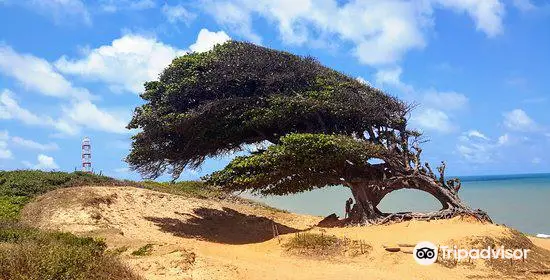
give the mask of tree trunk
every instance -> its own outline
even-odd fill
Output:
[[[350,185],[351,190],[355,200],[355,204],[350,215],[349,221],[353,223],[369,224],[376,223],[385,217],[385,214],[380,211],[377,207],[384,196],[389,192],[378,187],[367,183],[355,183]]]

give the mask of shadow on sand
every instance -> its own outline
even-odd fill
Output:
[[[194,211],[194,215],[175,212],[178,214],[186,217],[182,220],[171,218],[149,217],[145,217],[145,219],[154,223],[164,232],[168,232],[174,235],[189,238],[195,238],[208,241],[227,244],[243,244],[263,242],[273,238],[273,225],[277,226],[279,234],[284,234],[297,232],[300,230],[277,223],[272,220],[267,218],[244,214],[229,208],[224,207],[223,210],[204,208],[199,208]]]

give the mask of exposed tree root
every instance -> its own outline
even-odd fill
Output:
[[[402,222],[412,220],[426,221],[444,219],[450,219],[459,216],[468,216],[476,218],[478,221],[483,222],[492,223],[492,221],[486,212],[479,210],[473,210],[466,208],[450,208],[448,209],[444,209],[437,211],[425,213],[411,212],[387,213],[382,213],[381,215],[360,221],[351,219],[347,219],[347,225],[355,224],[366,225],[379,225]]]

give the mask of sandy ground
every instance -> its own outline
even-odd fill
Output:
[[[136,271],[148,279],[362,279],[550,279],[550,275],[520,271],[550,269],[550,252],[540,248],[550,249],[550,241],[531,237],[532,243],[520,234],[505,227],[457,218],[452,220],[425,222],[414,221],[382,226],[337,228],[319,228],[314,226],[322,218],[275,211],[258,206],[184,197],[130,187],[82,187],[59,190],[46,194],[27,206],[23,212],[23,220],[32,225],[45,229],[68,231],[78,234],[105,238],[110,249],[122,252],[121,257]],[[384,247],[397,247],[404,244],[415,244],[420,241],[430,241],[437,244],[468,246],[478,239],[490,240],[494,243],[504,239],[512,245],[532,246],[537,255],[525,262],[491,265],[479,260],[447,266],[438,263],[428,266],[418,266],[410,253],[411,248],[403,248],[401,252],[388,252]],[[360,241],[365,247],[365,252],[356,256],[337,256],[329,257],[296,255],[288,252],[281,245],[297,233],[305,231],[315,232]],[[153,244],[151,255],[134,256],[130,253],[147,244]],[[277,238],[272,237],[275,226],[281,235]]]

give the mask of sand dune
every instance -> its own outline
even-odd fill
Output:
[[[550,240],[531,238],[535,244],[521,234],[506,227],[480,223],[467,219],[425,222],[413,221],[384,226],[336,228],[315,228],[321,217],[284,213],[257,206],[233,202],[206,200],[167,194],[131,187],[82,187],[59,190],[46,194],[27,206],[23,212],[23,220],[40,228],[67,231],[79,234],[104,237],[111,250],[122,251],[121,256],[131,267],[149,279],[466,279],[539,278],[543,279],[545,275],[523,271],[534,271],[543,272],[550,267],[550,252],[540,247],[550,248]],[[426,240],[439,244],[467,246],[481,242],[504,243],[511,246],[530,246],[535,252],[534,257],[525,261],[488,263],[481,260],[456,264],[421,266],[415,263],[409,249],[392,253],[383,248],[415,243]],[[356,256],[319,257],[290,254],[281,245],[295,234],[304,231],[321,233],[363,242],[370,248],[367,253]],[[152,244],[152,254],[144,256],[132,256],[131,252],[147,244]],[[274,224],[281,235],[273,239]]]

